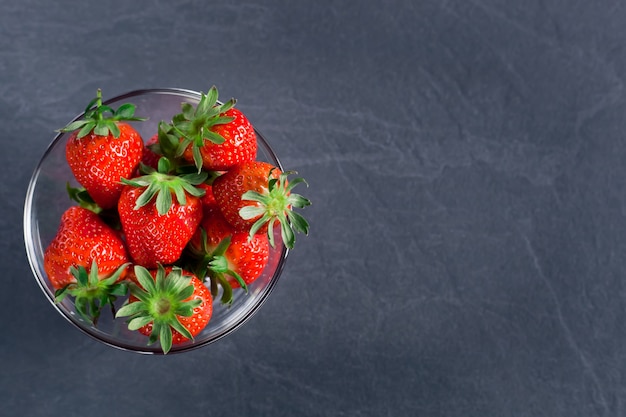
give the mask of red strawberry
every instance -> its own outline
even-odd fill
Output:
[[[232,299],[232,288],[243,287],[247,292],[247,286],[259,277],[267,264],[269,257],[269,243],[265,234],[257,234],[250,238],[247,232],[236,231],[224,218],[216,204],[203,205],[203,217],[200,228],[189,243],[189,250],[193,258],[198,259],[196,271],[197,275],[203,277],[207,275],[211,278],[212,288],[216,294],[218,282],[223,289],[222,303],[230,303]]]
[[[119,281],[126,275],[126,268],[129,264],[124,244],[117,232],[112,229],[95,213],[85,208],[72,206],[62,216],[59,230],[44,253],[44,269],[55,291],[55,300],[60,303],[67,295],[74,296],[76,310],[83,318],[96,324],[102,307],[108,303],[112,307],[117,296],[126,294],[127,286]]]
[[[295,241],[294,231],[307,234],[309,227],[308,222],[291,208],[303,208],[310,205],[310,201],[300,195],[290,192],[298,183],[305,182],[303,178],[295,178],[289,183],[286,178],[295,171],[283,173],[276,167],[268,163],[260,161],[249,161],[237,165],[215,179],[212,185],[213,194],[224,217],[233,227],[239,230],[248,230],[251,237],[258,232],[264,232],[267,228],[267,234],[270,244],[274,246],[273,226],[276,222],[280,223],[282,240],[288,248],[293,248]]]
[[[131,284],[131,293],[127,304],[117,312],[116,317],[122,317],[129,316],[128,329],[136,330],[149,337],[149,344],[154,344],[158,339],[165,354],[169,352],[173,344],[179,344],[192,339],[206,327],[212,315],[212,297],[210,292],[196,276],[177,267],[171,267],[165,268],[159,265],[157,270],[150,271],[140,266],[135,266],[134,273],[138,284]]]
[[[195,187],[204,190],[204,194],[201,198],[201,199],[203,206],[208,208],[216,203],[213,193],[211,185],[204,183],[199,184]]]
[[[217,104],[218,93],[216,88],[212,87],[207,94],[203,94],[196,108],[187,102],[182,104],[182,113],[175,115],[172,120],[173,131],[181,135],[182,139],[180,146],[183,151],[181,156],[189,162],[195,164],[198,170],[203,169],[217,171],[227,170],[235,164],[256,159],[257,150],[257,138],[253,127],[245,115],[239,110],[234,108],[235,100],[233,99],[223,104]]]
[[[71,266],[90,268],[94,261],[97,265],[100,276],[104,277],[113,273],[121,266],[129,261],[124,244],[118,233],[112,229],[95,213],[82,207],[73,206],[64,212],[61,218],[60,226],[56,235],[44,253],[44,268],[52,286],[57,290],[77,281],[70,271]]]
[[[158,167],[158,162],[161,157],[161,155],[157,153],[153,150],[153,146],[158,145],[158,134],[154,134],[148,141],[145,145],[143,151],[141,163],[152,168],[156,170]]]
[[[122,188],[119,179],[129,177],[133,174],[141,159],[144,145],[141,136],[133,127],[122,121],[135,121],[144,119],[134,117],[135,106],[131,104],[124,104],[115,111],[102,103],[101,92],[99,89],[96,98],[88,106],[83,120],[75,121],[60,130],[64,132],[73,132],[67,141],[66,150],[66,159],[76,179],[87,191],[91,197],[101,208],[106,209],[115,207]],[[107,118],[104,113],[112,113]]]
[[[154,171],[146,175],[130,180],[124,180],[125,186],[118,202],[118,212],[130,255],[134,262],[147,268],[154,268],[159,264],[172,264],[180,258],[183,250],[195,232],[202,218],[202,206],[199,198],[204,191],[193,187],[206,179],[206,173],[175,176]]]

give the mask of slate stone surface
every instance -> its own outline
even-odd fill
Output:
[[[366,2],[258,0],[245,2],[165,1],[108,2],[23,0],[3,3],[0,14],[0,113],[1,165],[0,246],[4,286],[0,293],[0,403],[6,416],[152,415],[269,416],[478,416],[581,417],[626,415],[626,167],[626,99],[626,8],[622,2],[570,0],[391,0]],[[296,170],[309,181],[311,235],[300,239],[271,298],[243,328],[216,344],[182,355],[151,357],[115,350],[82,335],[57,314],[36,285],[25,254],[22,228],[23,202],[30,175],[56,129],[78,114],[99,86],[110,96],[139,88],[176,87],[205,91],[215,83],[223,97],[238,97],[240,107],[269,140],[287,168]]]

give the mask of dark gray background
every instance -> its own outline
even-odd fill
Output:
[[[357,416],[626,416],[626,164],[626,23],[626,4],[620,1],[524,0],[246,1],[229,4],[205,1],[66,1],[23,0],[3,3],[0,10],[1,213],[3,288],[0,292],[0,402],[3,415],[46,416],[110,415]],[[299,171],[311,184],[306,194],[315,204],[304,212],[313,226],[309,238],[300,238],[272,297],[244,327],[216,344],[182,355],[150,357],[115,350],[83,336],[54,311],[33,280],[22,241],[22,206],[29,177],[56,129],[80,112],[99,86],[108,97],[138,88],[177,87],[205,91],[215,83],[223,97],[238,97],[240,107],[267,137],[287,168]]]

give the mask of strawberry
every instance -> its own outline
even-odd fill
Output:
[[[66,146],[66,159],[76,179],[87,191],[95,202],[104,209],[114,208],[116,204],[122,189],[121,178],[129,177],[135,170],[141,159],[144,145],[140,134],[131,126],[123,121],[140,121],[146,119],[134,117],[135,106],[131,104],[125,104],[114,110],[108,106],[102,104],[101,90],[98,90],[96,98],[90,102],[85,111],[84,119],[73,122],[59,130],[63,132],[73,132],[68,139]],[[106,112],[111,114],[105,117]]]
[[[251,239],[256,233],[266,232],[270,243],[274,248],[274,240],[273,227],[276,222],[280,223],[282,240],[288,248],[293,248],[295,241],[295,232],[308,234],[309,224],[299,213],[293,212],[292,208],[303,208],[310,205],[310,201],[300,195],[291,192],[296,185],[307,181],[298,177],[289,182],[287,178],[293,171],[283,173],[276,167],[269,163],[260,161],[250,161],[236,165],[214,180],[212,186],[213,195],[225,219],[237,230],[248,230]]]
[[[55,300],[60,303],[67,295],[74,296],[76,311],[85,319],[96,325],[102,307],[107,304],[113,305],[116,297],[126,293],[126,285],[120,282],[126,274],[126,268],[129,264],[125,246],[119,234],[108,226],[97,214],[85,208],[74,206],[64,212],[58,232],[44,252],[44,268],[50,282],[55,289]]]
[[[198,170],[202,169],[214,171],[223,171],[239,163],[256,159],[257,150],[257,140],[255,131],[251,123],[243,113],[234,107],[236,101],[232,99],[223,104],[218,104],[218,90],[213,86],[206,95],[202,93],[200,101],[196,107],[189,103],[182,103],[182,113],[175,115],[172,119],[172,134],[178,134],[182,139],[176,154],[189,162],[194,164]]]
[[[253,282],[260,276],[268,262],[269,256],[269,243],[265,234],[256,234],[250,239],[247,232],[237,231],[225,220],[216,203],[211,204],[203,205],[203,218],[200,227],[190,242],[188,247],[192,258],[197,259],[196,275],[203,277],[207,275],[210,277],[213,295],[217,295],[217,283],[221,285],[223,289],[222,302],[226,304],[232,302],[232,289],[241,287],[247,292],[247,285]]]
[[[195,187],[204,190],[204,194],[201,198],[202,203],[203,207],[203,213],[206,206],[207,210],[209,208],[216,203],[213,193],[211,185],[206,183],[202,183],[198,185]]]
[[[153,149],[154,146],[158,146],[158,134],[154,134],[148,141],[145,145],[143,151],[142,156],[141,163],[152,168],[156,170],[158,167],[158,162],[161,157],[161,155],[155,152]]]
[[[206,179],[207,173],[196,173],[179,176],[166,174],[169,170],[167,159],[161,158],[158,171],[152,171],[145,175],[129,180],[123,179],[124,185],[118,204],[118,213],[130,255],[134,262],[147,268],[154,268],[159,264],[172,264],[180,258],[183,250],[195,232],[202,218],[202,206],[199,198],[205,191],[193,187]]]
[[[76,278],[71,272],[71,267],[83,267],[88,268],[95,260],[101,277],[108,276],[129,261],[124,243],[118,233],[112,229],[95,213],[85,208],[72,206],[63,213],[58,231],[44,253],[44,269],[53,287],[59,289],[76,282]]]
[[[128,324],[129,330],[136,330],[149,337],[149,345],[159,340],[164,354],[169,352],[173,344],[179,344],[192,339],[206,327],[212,315],[212,297],[210,292],[196,276],[177,267],[164,267],[159,265],[157,270],[148,271],[145,267],[135,265],[134,272],[137,282],[130,285],[131,294],[127,303],[117,312],[116,317],[130,317]]]

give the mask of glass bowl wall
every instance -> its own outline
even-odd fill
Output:
[[[149,346],[146,337],[135,331],[128,331],[125,318],[114,319],[112,313],[105,308],[96,327],[81,318],[76,312],[72,300],[68,296],[62,303],[55,303],[54,290],[47,278],[43,265],[44,251],[57,232],[62,213],[74,203],[67,197],[66,182],[78,186],[65,159],[65,147],[69,134],[61,133],[54,138],[34,171],[27,192],[24,210],[24,237],[28,259],[35,278],[41,289],[54,308],[73,325],[86,334],[105,344],[125,350],[148,354],[162,354],[159,343]],[[234,300],[230,306],[221,305],[219,295],[215,298],[213,315],[207,327],[191,341],[173,347],[169,354],[188,351],[214,342],[234,331],[250,318],[269,296],[279,277],[289,252],[277,235],[275,248],[270,250],[269,262],[262,275],[250,285],[247,294],[240,290],[234,290]],[[187,102],[196,105],[200,99],[200,93],[181,89],[166,88],[133,91],[105,101],[104,103],[114,108],[124,103],[136,104],[136,116],[149,118],[143,122],[131,122],[146,141],[157,132],[158,123],[162,120],[169,121],[173,115],[180,112],[182,102]],[[255,130],[258,141],[258,159],[272,163],[282,169],[280,162],[262,134]],[[84,114],[80,114],[75,120],[80,119]],[[118,307],[124,300],[119,300]]]

